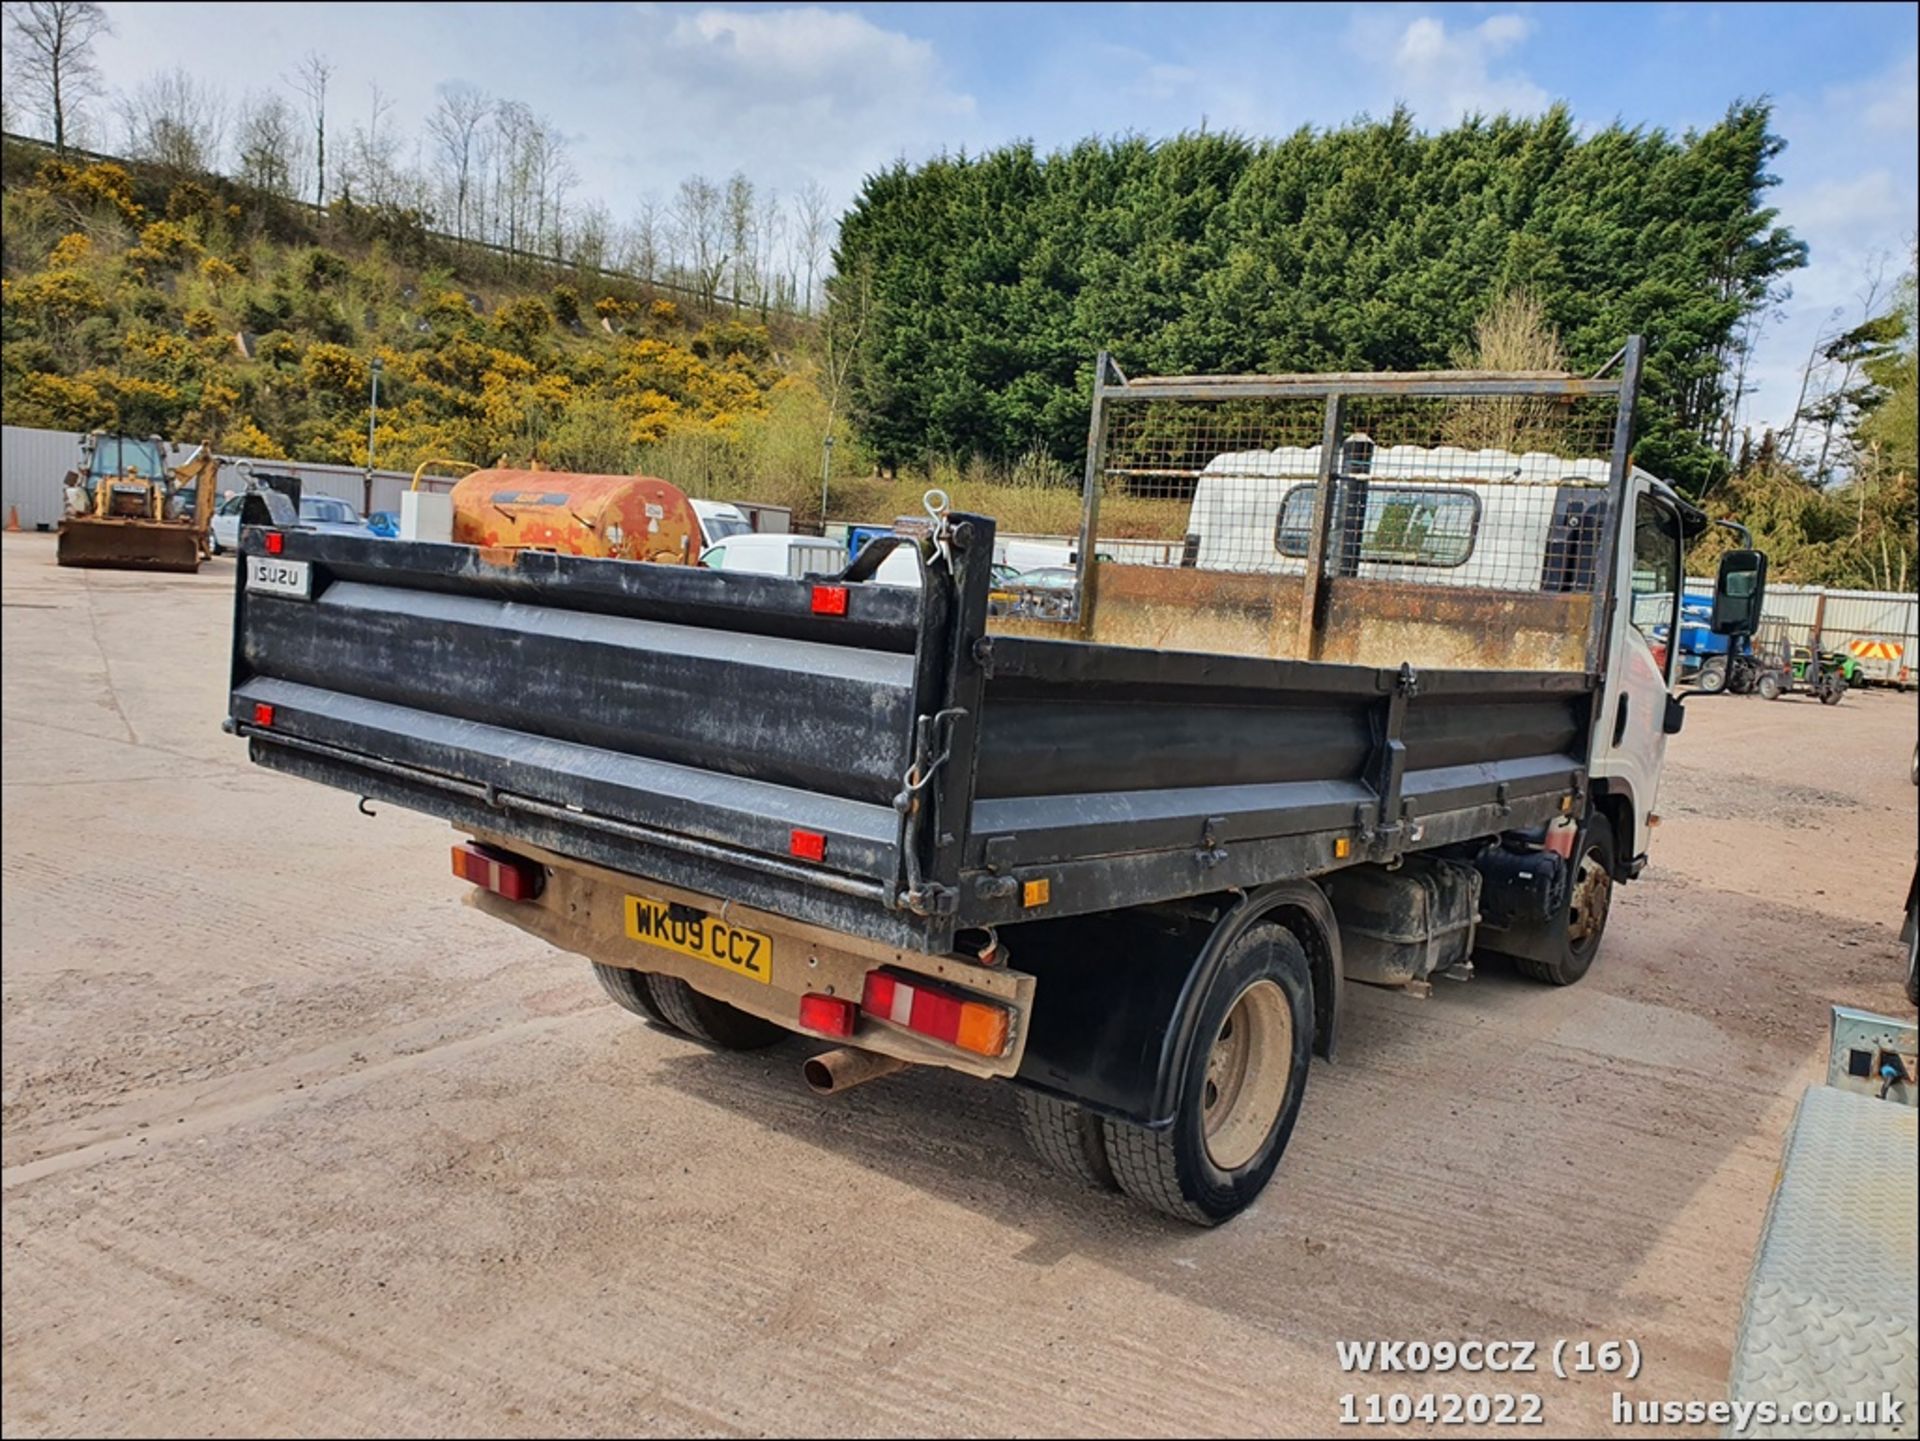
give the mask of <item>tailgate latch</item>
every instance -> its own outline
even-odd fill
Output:
[[[958,894],[950,889],[923,881],[919,844],[929,810],[923,796],[951,755],[953,723],[967,712],[962,708],[946,708],[930,716],[921,715],[916,722],[914,757],[893,804],[902,819],[902,849],[905,863],[907,887],[900,901],[915,914],[949,914],[957,909]]]

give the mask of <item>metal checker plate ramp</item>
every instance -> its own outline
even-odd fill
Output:
[[[1736,1402],[1772,1400],[1780,1405],[1828,1400],[1846,1407],[1890,1393],[1903,1402],[1898,1426],[1814,1428],[1779,1424],[1738,1433],[1749,1436],[1913,1436],[1920,1396],[1920,1306],[1916,1302],[1920,1257],[1915,1148],[1920,1115],[1913,1108],[1813,1085],[1799,1103],[1759,1245],[1734,1350],[1728,1397]]]

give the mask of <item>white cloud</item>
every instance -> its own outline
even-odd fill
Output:
[[[1521,71],[1497,67],[1497,60],[1523,43],[1532,31],[1531,22],[1517,14],[1497,14],[1468,29],[1450,31],[1445,21],[1427,15],[1414,19],[1402,30],[1387,56],[1387,74],[1396,100],[1406,103],[1426,126],[1437,128],[1453,124],[1468,113],[1535,113],[1547,107],[1548,94]],[[1377,55],[1369,37],[1368,48]]]
[[[1821,180],[1791,198],[1792,225],[1799,237],[1815,245],[1830,241],[1847,242],[1864,233],[1885,234],[1889,228],[1910,222],[1913,208],[1911,187],[1904,195],[1890,170],[1876,169],[1845,178]]]
[[[903,154],[915,156],[969,139],[976,106],[971,96],[953,87],[932,45],[848,12],[809,7],[754,12],[715,8],[689,13],[641,12],[627,46],[633,73],[653,123],[628,130],[623,148],[657,187],[690,169],[722,174],[741,167],[763,183],[791,186],[801,176],[815,176],[839,198],[849,199],[864,175]]]
[[[396,103],[391,123],[417,137],[441,84],[457,80],[530,105],[569,137],[581,183],[575,195],[602,199],[617,216],[629,215],[648,192],[664,196],[689,172],[721,177],[740,169],[757,183],[789,192],[810,178],[826,186],[838,205],[851,199],[864,175],[895,160],[977,141],[975,105],[929,42],[852,11],[802,5],[773,9],[661,6],[418,6],[110,4],[116,32],[101,49],[102,69],[111,88],[129,91],[154,72],[178,65],[218,83],[232,99],[251,87],[292,92],[286,78],[306,50],[319,49],[334,60],[333,120],[343,134],[366,116],[370,84],[378,84]]]
[[[1161,63],[1148,64],[1137,88],[1147,98],[1158,101],[1170,100],[1191,91],[1201,79],[1200,72],[1195,67]]]
[[[1755,429],[1783,429],[1791,420],[1807,354],[1824,336],[1865,319],[1866,296],[1877,281],[1881,288],[1880,309],[1889,283],[1911,263],[1920,206],[1915,177],[1920,164],[1920,121],[1916,121],[1915,56],[1911,53],[1880,70],[1814,95],[1782,95],[1773,127],[1789,144],[1772,167],[1783,182],[1765,201],[1779,210],[1779,221],[1808,244],[1808,266],[1786,277],[1792,294],[1769,324],[1756,353],[1753,375],[1759,385],[1740,418]]]
[[[1864,82],[1834,88],[1828,93],[1827,102],[1836,111],[1856,113],[1861,126],[1868,132],[1883,135],[1912,134],[1916,115],[1920,113],[1920,56],[1911,54],[1890,69]]]

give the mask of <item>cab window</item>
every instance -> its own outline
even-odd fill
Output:
[[[1641,496],[1636,504],[1633,555],[1631,570],[1631,623],[1651,645],[1663,643],[1671,636],[1681,591],[1681,547],[1677,515],[1663,502],[1650,494]]]

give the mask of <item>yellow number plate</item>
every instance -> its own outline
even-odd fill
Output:
[[[635,940],[703,960],[764,984],[771,984],[772,940],[764,934],[728,924],[708,915],[688,915],[685,907],[678,916],[667,903],[631,894],[626,897],[625,932]]]

